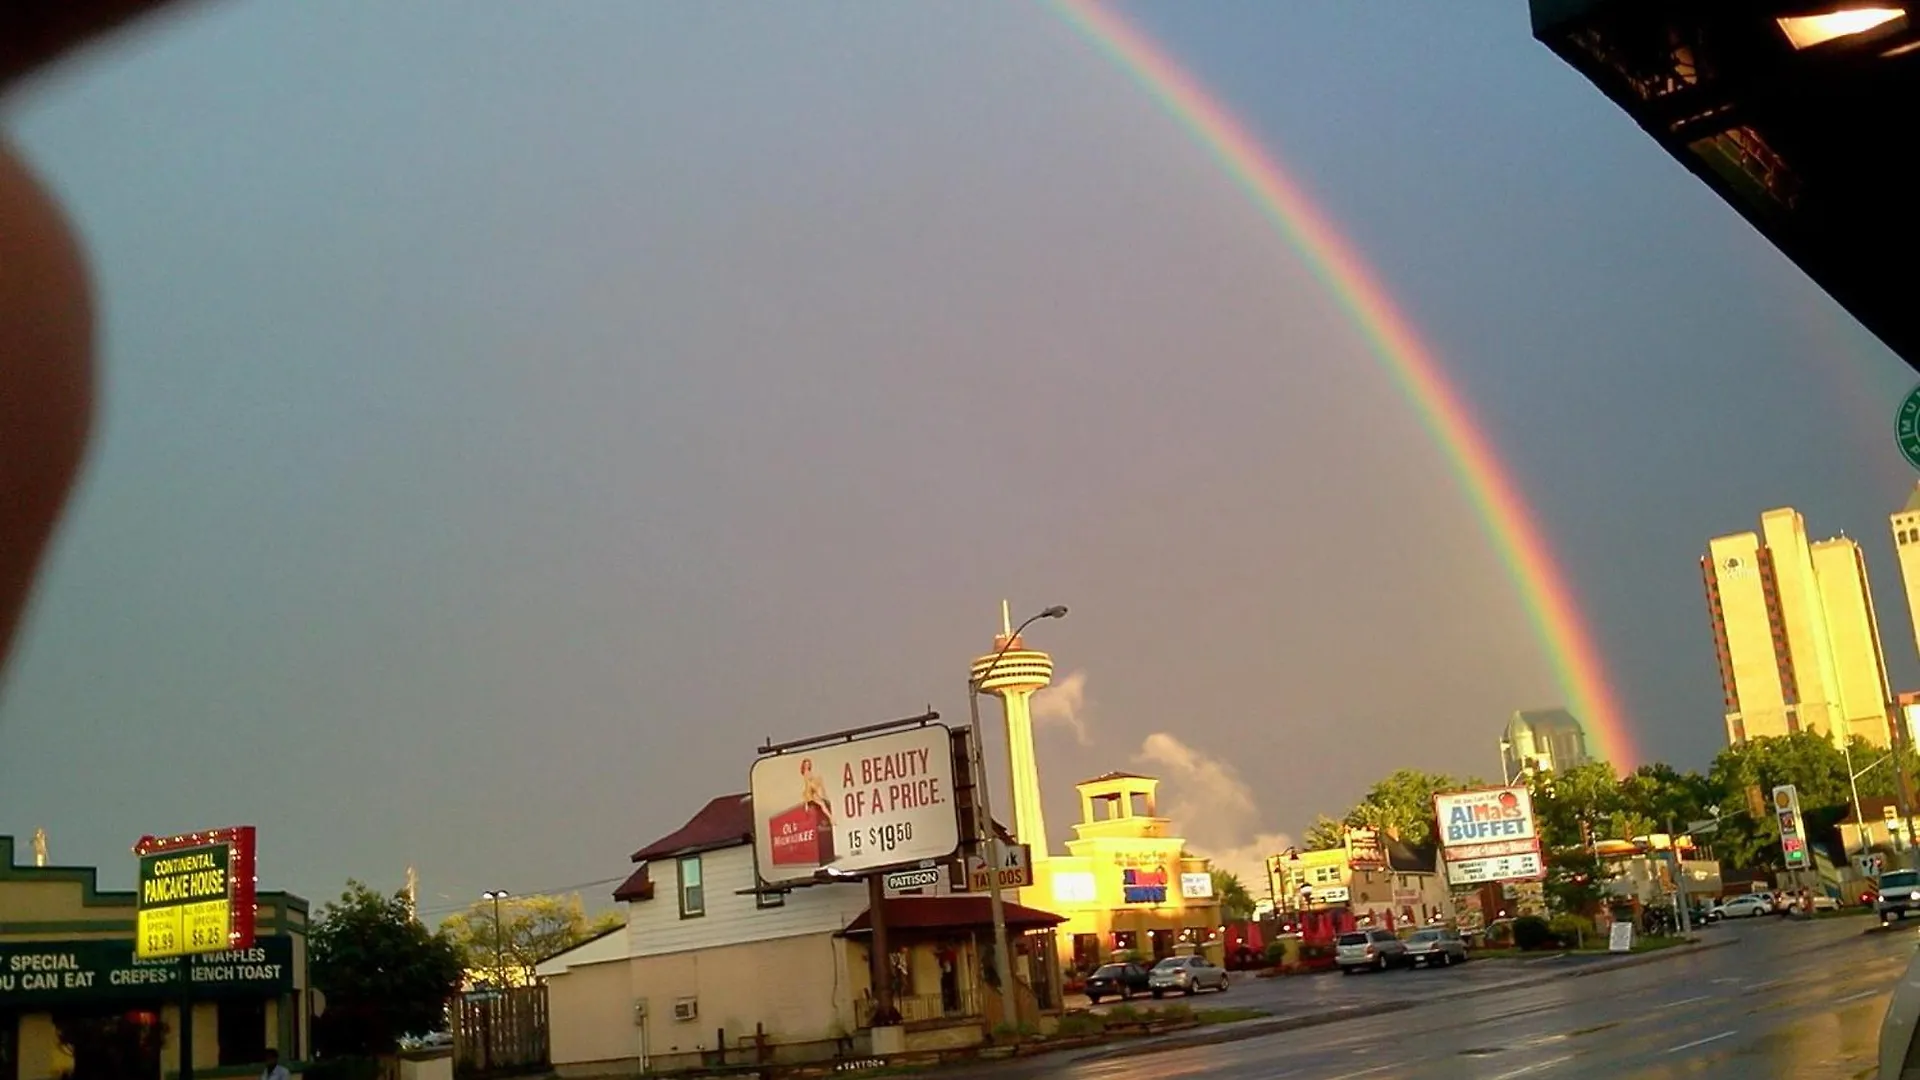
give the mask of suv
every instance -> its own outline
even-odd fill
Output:
[[[1904,920],[1909,913],[1920,914],[1920,871],[1908,870],[1895,870],[1883,873],[1879,879],[1875,910],[1882,924],[1886,925],[1896,918]]]
[[[1344,974],[1350,975],[1360,970],[1371,968],[1383,971],[1392,966],[1411,966],[1406,944],[1392,932],[1385,929],[1353,930],[1339,935],[1336,944],[1336,962]]]

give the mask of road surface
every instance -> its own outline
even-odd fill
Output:
[[[1463,986],[1483,987],[1469,996],[1256,1038],[1130,1056],[1124,1046],[1003,1063],[981,1073],[1003,1080],[1045,1076],[1079,1080],[1172,1080],[1185,1076],[1231,1077],[1237,1080],[1587,1080],[1602,1077],[1854,1080],[1873,1076],[1879,1027],[1892,986],[1920,944],[1913,928],[1878,931],[1868,919],[1849,918],[1808,923],[1767,919],[1704,931],[1705,939],[1738,937],[1734,944],[1615,971],[1597,971],[1580,977],[1541,979],[1553,966],[1486,962],[1448,970],[1236,982],[1233,991],[1191,999],[1196,1008],[1247,1004],[1285,1015],[1308,1011],[1303,1001],[1335,1006],[1400,1001]]]

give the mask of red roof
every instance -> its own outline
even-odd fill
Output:
[[[631,862],[640,863],[753,843],[754,829],[750,794],[732,794],[713,799],[682,827],[642,848],[631,856]]]
[[[614,891],[613,896],[617,901],[651,900],[654,894],[654,890],[647,867],[643,865],[639,867]]]
[[[888,932],[903,930],[984,929],[992,925],[989,897],[984,895],[889,898],[883,901]],[[1010,902],[1002,902],[1004,918],[1008,929],[1021,931],[1050,928],[1066,921],[1062,916]],[[846,935],[871,934],[871,908],[852,921],[845,930]]]

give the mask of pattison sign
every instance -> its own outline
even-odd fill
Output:
[[[179,960],[142,960],[135,955],[134,943],[126,940],[78,940],[0,944],[0,1008],[92,1001],[156,1000],[176,992],[180,968]],[[189,964],[196,997],[271,996],[292,989],[293,949],[289,936],[259,938],[251,947],[193,957]]]

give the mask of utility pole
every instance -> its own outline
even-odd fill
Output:
[[[1670,813],[1668,820],[1669,853],[1671,858],[1676,890],[1676,902],[1680,930],[1683,937],[1690,936],[1690,926],[1689,903],[1686,890],[1686,880],[1675,832],[1675,820]]]
[[[1896,781],[1896,804],[1906,831],[1908,842],[1901,850],[1903,864],[1913,865],[1914,832],[1912,811],[1914,796],[1910,778],[1904,766],[1904,752],[1910,748],[1911,742],[1905,725],[1899,715],[1897,703],[1889,702],[1887,706]]]

